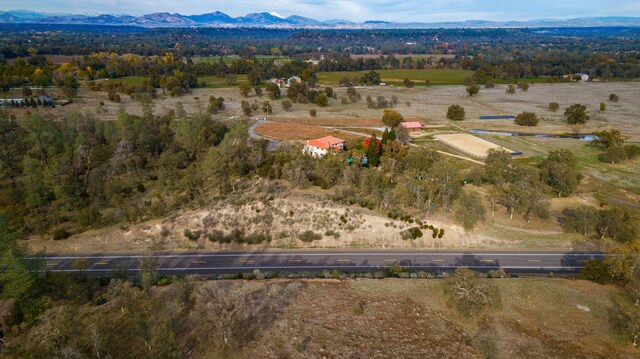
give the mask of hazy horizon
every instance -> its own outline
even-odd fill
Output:
[[[475,20],[498,21],[521,21],[545,19],[565,19],[583,17],[617,16],[634,17],[640,16],[640,2],[625,0],[613,4],[596,1],[566,1],[534,0],[525,4],[503,0],[490,2],[467,0],[438,0],[426,2],[415,0],[396,1],[384,0],[363,1],[325,0],[280,0],[268,1],[226,0],[205,3],[195,0],[172,1],[168,0],[139,0],[135,1],[113,0],[106,1],[96,0],[64,0],[54,1],[32,0],[27,7],[22,0],[3,0],[0,6],[0,11],[21,10],[50,13],[97,14],[127,14],[136,16],[159,12],[179,13],[185,15],[192,15],[220,11],[234,17],[243,16],[249,13],[268,12],[284,17],[299,15],[320,20],[339,19],[355,21],[377,20],[403,22],[441,22]]]

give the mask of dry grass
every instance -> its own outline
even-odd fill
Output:
[[[348,281],[329,279],[301,280],[225,281],[191,282],[194,288],[184,304],[184,286],[179,283],[151,289],[148,295],[127,285],[113,284],[105,296],[107,302],[101,305],[69,303],[52,307],[31,327],[22,328],[6,340],[5,354],[12,355],[19,348],[25,353],[37,353],[36,357],[45,357],[46,351],[65,347],[90,352],[97,339],[102,341],[102,355],[126,358],[126,352],[138,358],[157,357],[152,350],[159,346],[158,338],[177,348],[178,357],[203,358],[404,358],[478,358],[491,357],[516,359],[549,358],[631,359],[639,357],[640,351],[614,331],[609,321],[612,298],[624,296],[621,288],[584,281],[547,278],[490,279],[499,289],[503,304],[471,317],[463,317],[446,304],[442,280],[364,279]],[[487,356],[487,342],[494,347],[493,355]],[[484,334],[484,345],[478,340],[480,332]]]
[[[389,294],[412,301],[451,320],[451,328],[462,328],[467,337],[473,337],[483,328],[489,327],[495,330],[495,339],[501,358],[636,358],[640,353],[627,342],[623,342],[612,330],[608,318],[612,297],[624,295],[620,289],[614,286],[603,286],[591,282],[559,279],[531,278],[494,280],[502,295],[502,306],[472,318],[464,318],[448,307],[442,293],[442,282],[433,280],[419,281],[396,280],[370,281],[357,281],[350,284],[356,292],[371,300],[389,300]],[[585,305],[590,311],[586,312],[576,307]]]

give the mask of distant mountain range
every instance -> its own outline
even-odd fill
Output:
[[[15,24],[26,23],[49,24],[117,25],[123,25],[147,27],[261,27],[284,28],[341,28],[345,29],[392,28],[484,28],[511,27],[585,27],[608,26],[640,27],[640,17],[595,17],[568,19],[548,19],[524,21],[508,21],[498,22],[494,21],[472,20],[460,22],[418,22],[404,23],[375,20],[360,22],[354,22],[336,19],[325,21],[321,21],[296,15],[285,18],[273,13],[254,13],[241,17],[233,17],[218,11],[210,13],[197,15],[186,15],[166,13],[154,13],[141,16],[100,14],[96,15],[68,14],[49,14],[19,10],[17,11],[0,11],[0,24],[5,23]]]

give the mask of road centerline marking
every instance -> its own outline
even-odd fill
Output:
[[[542,262],[542,260],[538,259],[529,259],[528,262]]]
[[[100,262],[94,262],[94,265],[107,265],[110,263],[102,261]]]

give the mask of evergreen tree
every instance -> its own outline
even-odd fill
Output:
[[[382,136],[381,143],[381,147],[382,147],[388,142],[389,138],[389,133],[388,128],[385,128],[385,129]]]
[[[388,140],[391,141],[396,140],[397,136],[396,138],[396,133],[394,128],[391,128],[390,132],[389,130]]]
[[[366,150],[369,165],[373,167],[375,167],[379,164],[380,152],[380,148],[375,132],[370,139],[369,143]]]

